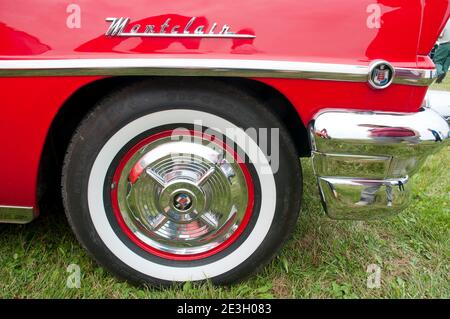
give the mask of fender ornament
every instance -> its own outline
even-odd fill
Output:
[[[231,26],[227,24],[224,24],[220,27],[215,21],[209,28],[205,25],[199,25],[194,28],[193,25],[197,18],[193,17],[185,24],[171,24],[171,18],[167,18],[165,22],[159,26],[150,24],[140,25],[142,24],[130,24],[130,17],[109,17],[104,20],[111,23],[105,34],[106,36],[117,37],[177,37],[200,38],[237,38],[252,39],[256,37],[254,34],[242,34],[231,31]]]
[[[368,81],[371,87],[375,89],[384,89],[388,87],[393,83],[395,76],[395,70],[393,66],[389,62],[382,60],[375,60],[370,64],[369,69],[369,76]]]

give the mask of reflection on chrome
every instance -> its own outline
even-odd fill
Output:
[[[326,110],[318,114],[309,126],[312,149],[313,168],[317,177],[324,208],[330,217],[338,219],[367,219],[388,216],[399,212],[408,205],[410,197],[410,178],[418,169],[426,158],[449,141],[450,132],[449,125],[440,115],[428,108],[415,113],[366,112],[342,110]]]
[[[30,222],[37,217],[37,212],[31,207],[9,206],[0,206],[0,223],[8,223],[25,224]]]

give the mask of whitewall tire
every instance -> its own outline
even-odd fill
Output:
[[[79,240],[98,262],[121,277],[134,282],[161,285],[179,282],[209,279],[216,283],[229,283],[244,278],[269,261],[292,231],[298,216],[301,193],[301,170],[292,141],[279,120],[258,101],[237,90],[219,82],[212,82],[179,86],[175,80],[149,80],[134,84],[103,99],[83,121],[74,136],[66,156],[63,172],[63,198],[68,219]],[[246,129],[253,128],[276,128],[279,132],[279,164],[275,173],[271,167],[267,155]]]

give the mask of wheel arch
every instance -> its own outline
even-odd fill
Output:
[[[112,77],[95,80],[79,88],[65,101],[54,118],[47,134],[38,170],[37,196],[39,201],[39,206],[47,204],[44,196],[47,190],[55,190],[48,193],[59,194],[60,183],[63,160],[72,136],[82,120],[99,100],[108,94],[134,82],[143,80],[150,77],[136,77]],[[293,104],[281,93],[276,89],[265,83],[252,79],[228,77],[213,77],[215,81],[222,82],[233,86],[257,99],[282,120],[294,141],[299,157],[309,156],[310,152],[309,138],[305,127]],[[200,78],[192,77],[193,82]]]

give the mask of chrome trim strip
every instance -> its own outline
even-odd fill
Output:
[[[126,58],[124,59],[71,59],[49,60],[0,60],[0,76],[5,77],[28,76],[60,76],[101,75],[107,76],[116,75],[140,75],[225,76],[260,77],[287,78],[358,82],[367,82],[370,66],[326,63],[268,60],[215,59],[167,58]],[[431,70],[396,68],[397,76],[393,83],[424,86],[431,84],[434,79],[435,70]]]
[[[36,216],[35,212],[33,207],[10,206],[0,206],[0,223],[6,223],[25,224],[30,222],[34,220]]]
[[[425,86],[431,85],[437,78],[437,69],[421,69],[399,68],[395,68],[396,75],[393,83],[400,84]]]

